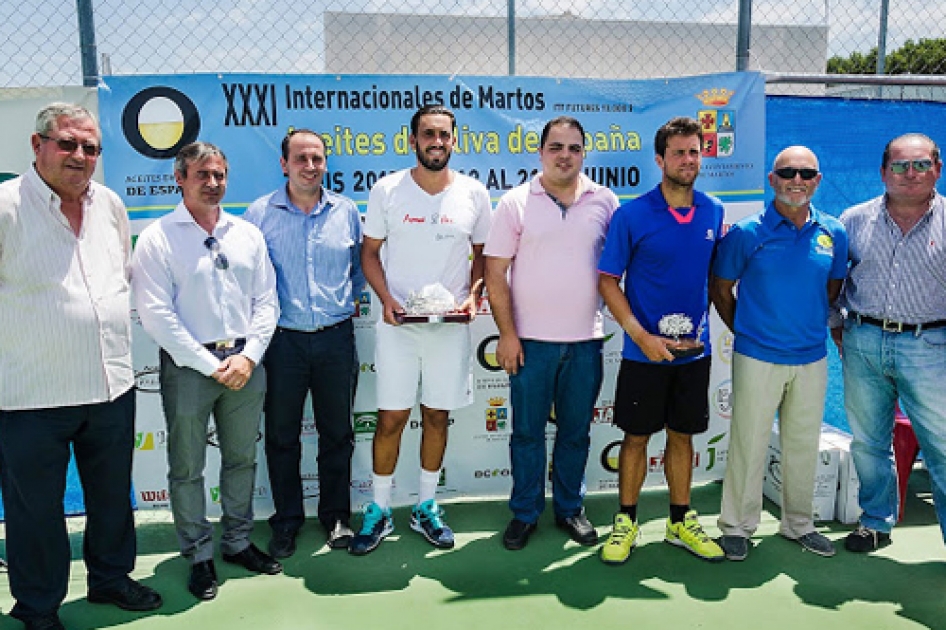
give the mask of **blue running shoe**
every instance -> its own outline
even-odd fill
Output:
[[[394,530],[392,514],[390,509],[382,510],[376,503],[372,502],[364,507],[362,528],[358,534],[352,537],[348,549],[350,554],[358,556],[365,555],[376,549],[382,540]]]
[[[454,533],[443,521],[443,511],[433,499],[432,499],[415,506],[412,510],[410,527],[423,535],[428,542],[440,549],[449,549],[454,547]]]

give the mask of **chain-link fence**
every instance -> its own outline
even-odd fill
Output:
[[[0,5],[0,87],[95,84],[96,75],[218,72],[507,74],[602,78],[677,76],[737,70],[738,15],[750,15],[748,68],[775,73],[876,73],[879,43],[881,68],[885,73],[946,74],[945,3],[889,6],[889,0],[743,0],[712,0],[697,3],[690,0],[448,0],[294,0],[205,0],[197,4],[180,0],[10,0]],[[81,29],[79,15],[88,17]]]

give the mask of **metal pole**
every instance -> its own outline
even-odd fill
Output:
[[[80,49],[83,78],[83,86],[88,87],[94,87],[98,86],[99,74],[97,60],[97,54],[95,38],[94,19],[92,0],[76,0],[80,43]]]
[[[515,67],[516,49],[515,22],[516,22],[515,13],[515,0],[507,0],[507,39],[508,61],[508,75],[513,77],[516,73]]]
[[[881,4],[877,51],[876,74],[885,74],[886,45],[888,16],[889,10],[889,0],[882,0]]]
[[[739,5],[737,31],[736,70],[741,72],[749,70],[750,54],[751,24],[751,14],[752,0],[739,0]]]

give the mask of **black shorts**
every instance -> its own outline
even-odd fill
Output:
[[[614,411],[614,424],[629,434],[640,436],[650,435],[667,428],[679,433],[692,435],[706,432],[709,419],[708,396],[711,362],[710,356],[679,365],[671,363],[652,364],[622,359],[617,380]]]

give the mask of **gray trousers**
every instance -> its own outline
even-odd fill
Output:
[[[166,352],[160,351],[160,377],[162,402],[167,424],[168,475],[172,513],[182,553],[192,564],[213,559],[213,527],[207,519],[204,474],[208,444],[217,445],[221,451],[219,498],[222,508],[222,525],[221,552],[234,555],[250,545],[249,536],[253,527],[253,500],[256,472],[256,451],[266,387],[265,369],[258,364],[246,385],[240,391],[233,391],[192,369],[178,367]],[[217,428],[214,439],[209,439],[208,428],[211,412]]]
[[[759,525],[763,502],[763,479],[769,443],[776,412],[779,416],[781,450],[782,498],[780,533],[792,539],[796,539],[815,530],[812,515],[814,483],[827,382],[826,358],[801,366],[780,365],[759,361],[734,351],[732,366],[732,392],[733,406],[729,445],[718,526],[724,535],[751,537]]]

